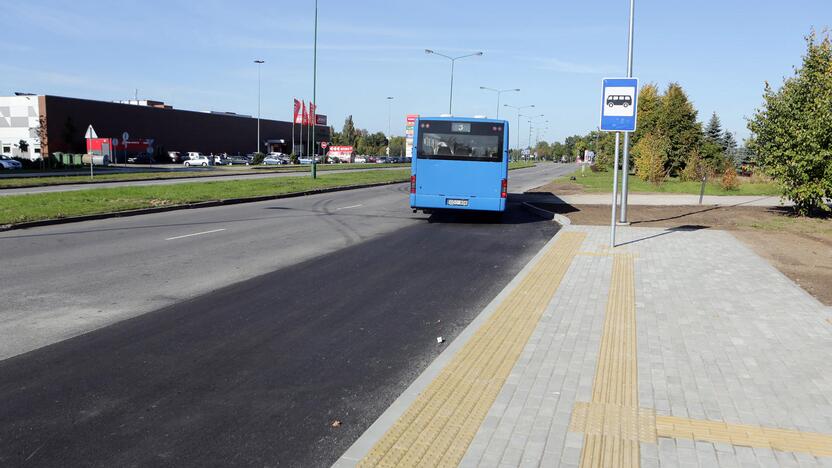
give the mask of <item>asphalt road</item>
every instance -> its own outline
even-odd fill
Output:
[[[281,177],[303,176],[305,172],[279,172],[264,169],[262,173],[254,174],[250,173],[242,174],[217,175],[217,172],[206,172],[200,177],[188,177],[176,179],[158,179],[106,182],[90,184],[74,184],[41,186],[37,187],[7,188],[0,189],[0,196],[61,192],[105,188],[137,186],[152,186],[213,181],[244,180]],[[327,170],[326,173],[339,173],[360,171],[404,169],[402,167],[350,169],[338,170]],[[195,168],[191,171],[203,171],[199,168]]]
[[[501,225],[474,218],[442,218],[431,224],[407,210],[405,184],[295,199],[182,212],[123,219],[95,221],[0,235],[3,267],[0,274],[4,303],[0,312],[0,336],[6,359],[0,362],[0,465],[67,466],[204,465],[325,466],[335,460],[442,350],[435,337],[453,338],[555,232],[554,224],[534,218],[514,204]],[[510,191],[531,189],[572,168],[551,165],[511,172]],[[343,421],[340,428],[330,427],[333,420]]]
[[[41,347],[118,321],[176,303],[258,275],[263,274],[416,224],[424,223],[425,215],[412,213],[407,204],[406,183],[373,188],[254,203],[177,211],[0,232],[0,359]],[[544,184],[573,169],[569,165],[549,164],[509,172],[509,191],[518,193]]]

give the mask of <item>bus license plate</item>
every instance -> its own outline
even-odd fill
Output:
[[[468,206],[468,200],[466,199],[446,199],[446,204],[450,206]]]

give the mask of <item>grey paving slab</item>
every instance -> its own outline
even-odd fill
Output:
[[[638,361],[639,405],[664,415],[832,434],[832,329],[829,310],[727,232],[708,230],[688,231],[624,227],[618,229],[620,246],[615,251],[634,253]],[[567,430],[573,407],[576,401],[590,401],[610,281],[612,257],[585,253],[607,253],[608,228],[570,225],[563,230],[587,232],[588,236],[573,263],[464,458],[462,466],[494,466],[493,453],[500,452],[499,463],[520,466],[577,466],[584,435]],[[832,466],[832,458],[683,439],[658,438],[658,444],[640,443],[642,466],[672,467],[679,466]]]

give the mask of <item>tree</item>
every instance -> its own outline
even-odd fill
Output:
[[[701,125],[697,120],[697,112],[679,83],[670,83],[664,95],[660,101],[660,106],[656,124],[656,131],[666,138],[669,143],[667,154],[667,170],[669,175],[676,175],[685,166],[685,158],[695,149],[699,147],[702,135]]]
[[[633,148],[633,152],[636,174],[639,178],[657,185],[661,184],[667,176],[666,165],[668,157],[668,153],[671,145],[667,138],[660,134],[649,133],[642,136],[638,143]]]
[[[649,133],[658,131],[658,119],[661,109],[661,102],[662,98],[659,94],[658,87],[653,83],[649,83],[642,86],[638,96],[638,103],[637,116],[638,124],[631,142],[634,146],[642,136]]]
[[[793,201],[797,212],[802,215],[810,214],[819,209],[828,211],[823,198],[832,197],[832,132],[829,127],[832,122],[832,45],[828,34],[818,41],[813,30],[806,38],[807,48],[801,67],[795,70],[794,76],[785,79],[781,88],[775,91],[766,81],[762,105],[748,123],[748,128],[753,134],[750,145],[757,156],[757,161],[766,173],[775,179],[782,187],[783,196]]]
[[[705,137],[710,141],[719,144],[721,147],[723,140],[723,131],[720,120],[716,113],[717,112],[713,112],[708,124],[705,129]]]
[[[18,144],[19,150],[23,153],[27,153],[29,145],[27,141],[22,139],[21,139]]]
[[[340,143],[343,145],[352,146],[356,146],[358,135],[354,124],[352,115],[349,115],[345,120],[343,128],[340,134]]]
[[[721,138],[721,143],[727,157],[733,161],[736,161],[737,151],[737,143],[731,131],[725,130]]]

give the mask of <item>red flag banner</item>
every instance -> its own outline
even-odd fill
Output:
[[[308,115],[305,102],[301,101],[302,115],[301,121],[300,123],[305,126],[308,125]]]
[[[314,125],[316,122],[316,105],[310,101],[309,106],[309,125]]]
[[[299,120],[299,116],[301,108],[301,103],[298,99],[294,99],[294,105],[293,122],[297,124],[302,122]]]

